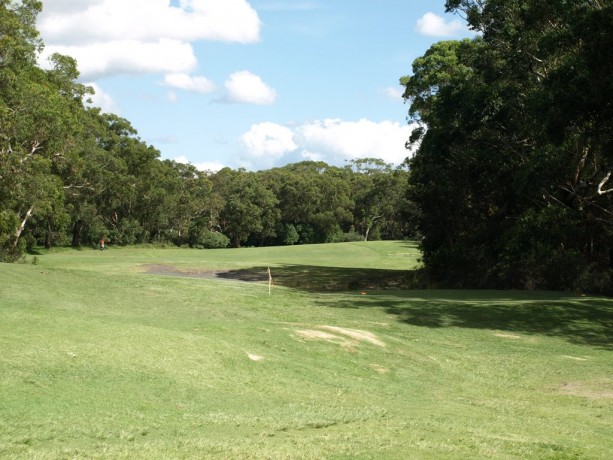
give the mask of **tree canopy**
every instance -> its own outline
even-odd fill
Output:
[[[446,2],[447,10],[463,15],[478,34],[473,40],[438,42],[413,63],[413,74],[401,79],[410,108],[409,116],[422,124],[410,140],[421,144],[411,163],[411,186],[409,195],[421,208],[419,227],[423,235],[424,262],[432,283],[449,286],[562,289],[579,288],[610,292],[613,250],[612,123],[612,41],[613,6],[609,1],[491,0],[483,1],[459,0]]]

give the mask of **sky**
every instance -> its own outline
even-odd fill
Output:
[[[340,167],[354,159],[372,157],[397,165],[412,153],[404,148],[412,129],[407,120],[408,105],[403,101],[399,78],[411,74],[412,62],[437,41],[472,37],[462,18],[444,12],[444,0],[45,0],[37,25],[46,46],[40,57],[40,65],[48,68],[48,57],[56,52],[76,58],[81,81],[96,89],[91,104],[129,120],[142,140],[160,150],[161,158],[195,165],[198,169],[216,171],[224,167],[261,170],[307,160],[323,161]]]

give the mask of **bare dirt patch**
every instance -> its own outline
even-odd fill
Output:
[[[340,338],[341,342],[343,339],[336,335],[317,330],[298,330],[297,333],[306,339],[313,340],[319,340],[338,341]]]
[[[296,333],[307,340],[322,340],[338,344],[348,351],[356,351],[356,346],[363,342],[367,342],[382,347],[386,344],[380,340],[372,333],[366,331],[329,326],[318,326],[319,328],[328,330],[335,333],[328,332],[321,330],[316,330],[312,329],[304,330],[297,330]]]
[[[151,264],[149,265],[143,265],[146,274],[156,275],[179,276],[191,277],[214,278],[222,271],[191,269],[180,269],[175,266],[159,264]]]
[[[351,338],[360,342],[365,341],[378,346],[383,347],[385,346],[385,343],[378,339],[373,333],[365,331],[359,330],[349,329],[331,326],[321,326],[321,328],[333,331],[343,335]]]
[[[255,354],[247,353],[248,358],[253,361],[258,362],[264,360],[264,357],[260,356]]]
[[[206,278],[221,279],[251,282],[259,282],[268,281],[268,276],[266,272],[253,271],[247,270],[214,270],[194,268],[179,268],[173,265],[157,264],[142,265],[146,274],[153,275],[173,276],[195,278]]]

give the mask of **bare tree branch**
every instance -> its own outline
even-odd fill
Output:
[[[612,171],[609,171],[608,173],[599,184],[598,187],[597,191],[599,195],[603,195],[608,193],[613,192],[613,188],[612,188],[605,190],[602,189],[604,185],[608,182],[612,174]]]

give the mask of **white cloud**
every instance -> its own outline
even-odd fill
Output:
[[[43,14],[62,14],[68,12],[73,12],[76,10],[84,10],[91,6],[96,4],[101,3],[101,0],[46,0],[43,5]]]
[[[457,19],[449,21],[445,21],[445,18],[429,11],[417,21],[416,30],[423,35],[439,37],[454,35],[467,30],[466,25]]]
[[[277,96],[276,91],[265,84],[260,77],[248,71],[240,71],[232,74],[225,83],[227,94],[223,101],[226,102],[254,104],[259,105],[269,105],[274,103]]]
[[[76,58],[83,77],[92,79],[113,74],[156,72],[173,73],[185,73],[195,68],[197,62],[190,42],[202,40],[213,40],[229,42],[246,43],[258,41],[260,37],[261,22],[256,12],[246,0],[180,0],[177,7],[167,0],[46,0],[43,12],[39,17],[38,27],[46,44],[46,49],[41,61],[54,52],[59,52]]]
[[[79,70],[83,78],[92,79],[114,74],[138,74],[162,72],[167,73],[174,73],[189,72],[198,64],[192,48],[190,44],[179,42],[175,40],[162,39],[156,42],[118,41],[103,43],[97,43],[85,46],[46,45],[41,61],[55,52],[71,56],[77,60]]]
[[[386,121],[378,122],[362,119],[356,122],[351,122],[334,119],[328,119],[321,121],[314,121],[301,126],[298,130],[299,143],[303,145],[308,151],[322,154],[336,160],[346,159],[348,160],[369,157],[380,158],[390,163],[399,164],[409,155],[404,146],[410,135],[411,127],[395,122]]]
[[[198,76],[191,76],[185,73],[173,73],[165,76],[164,83],[167,86],[192,92],[205,94],[214,91],[216,88],[215,84],[206,78]]]
[[[293,139],[294,135],[291,129],[275,123],[267,122],[253,125],[250,130],[241,136],[241,141],[246,147],[250,158],[257,158],[276,159],[280,158],[286,153],[294,150],[298,147]]]
[[[95,92],[93,95],[88,95],[87,99],[91,99],[91,103],[88,103],[89,106],[98,107],[103,111],[101,112],[119,114],[119,109],[117,105],[113,99],[108,93],[104,92],[100,86],[95,83],[86,83],[86,86],[89,86],[93,88]]]
[[[218,162],[202,162],[200,163],[193,163],[193,167],[194,166],[200,171],[210,171],[215,172],[222,169],[226,166]],[[175,162],[185,164],[192,164],[185,156],[180,156],[174,159]]]
[[[217,172],[227,166],[223,164],[218,162],[202,162],[200,163],[195,163],[194,166],[200,171],[208,171]]]
[[[291,128],[273,123],[262,123],[252,126],[251,130],[244,134],[241,139],[246,149],[240,162],[243,166],[258,169],[268,168],[274,165],[306,160],[320,160],[332,164],[341,165],[348,160],[369,157],[379,158],[389,163],[396,164],[402,163],[412,153],[405,148],[405,144],[409,138],[413,127],[395,122],[386,121],[376,122],[364,119],[354,122],[335,119],[326,119],[309,122]]]
[[[103,41],[130,40],[154,41],[160,38],[174,39],[182,41],[211,40],[244,43],[258,41],[261,24],[257,13],[246,0],[181,0],[178,6],[172,6],[168,0],[102,0],[85,2],[85,9],[79,1],[68,2],[64,0],[59,2],[60,9],[52,7],[58,0],[48,0],[44,11],[40,18],[39,29],[46,41],[69,43],[87,43]]]

